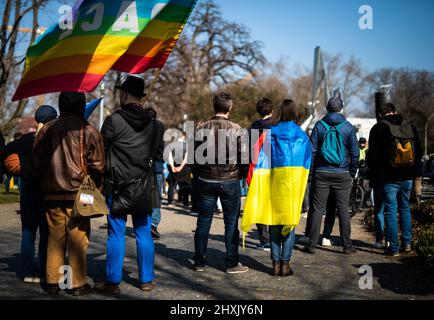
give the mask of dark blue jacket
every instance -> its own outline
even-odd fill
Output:
[[[356,133],[356,129],[352,124],[348,122],[341,127],[340,131],[344,138],[344,143],[347,150],[346,160],[339,166],[327,163],[325,159],[322,157],[321,148],[326,130],[325,126],[319,121],[315,126],[311,135],[312,151],[313,161],[311,170],[314,174],[315,171],[340,172],[349,172],[353,178],[357,172],[359,156],[359,151]],[[323,119],[329,126],[336,126],[347,120],[341,113],[328,113]]]

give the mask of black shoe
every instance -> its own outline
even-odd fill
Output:
[[[89,294],[92,290],[91,286],[88,284],[86,284],[80,287],[76,288],[75,288],[70,291],[71,295],[76,296],[80,296],[84,295]]]
[[[313,254],[315,253],[315,249],[313,247],[306,245],[301,249],[301,251],[306,253]]]
[[[151,227],[151,234],[154,239],[160,239],[161,237],[161,236],[158,231],[157,228],[158,227],[152,226]]]
[[[60,292],[60,288],[58,284],[56,284],[42,283],[41,286],[42,289],[46,292],[50,294],[58,294]]]
[[[343,253],[349,255],[355,253],[356,253],[356,249],[353,247],[349,247],[351,248],[345,248],[343,249]]]

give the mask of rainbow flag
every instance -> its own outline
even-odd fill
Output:
[[[72,12],[73,22],[72,28],[63,28],[63,23],[52,26],[31,45],[27,51],[25,73],[13,98],[14,101],[28,97],[47,93],[64,91],[88,93],[94,90],[109,70],[113,70],[135,74],[142,73],[151,68],[162,68],[175,46],[188,18],[198,0],[138,0],[134,1],[116,0],[80,0],[75,5]]]
[[[250,186],[243,214],[242,225],[242,231],[246,234],[253,224],[276,225],[285,225],[283,232],[285,235],[298,225],[300,221],[302,204],[308,179],[312,156],[311,151],[311,145],[309,139],[299,126],[292,122],[283,122],[264,132],[256,145],[248,179]]]

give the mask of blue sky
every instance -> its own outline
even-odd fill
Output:
[[[253,39],[264,42],[264,53],[270,61],[275,62],[283,57],[290,66],[300,64],[311,68],[313,63],[313,49],[318,45],[325,51],[332,54],[342,53],[347,57],[354,55],[361,60],[363,67],[369,71],[387,67],[397,68],[401,67],[434,70],[434,0],[266,0],[214,0],[220,5],[224,18],[246,25],[251,31]],[[360,30],[359,25],[359,7],[363,5],[369,5],[373,8],[374,30]],[[48,11],[41,19],[41,25],[45,27],[52,25],[59,18],[58,5],[48,7]],[[72,4],[76,1],[65,1]]]
[[[265,53],[269,60],[276,61],[281,57],[285,57],[290,64],[302,64],[312,68],[314,47],[318,45],[326,52],[334,54],[341,53],[348,57],[352,54],[361,59],[363,66],[371,71],[385,67],[407,67],[434,71],[434,0],[326,0],[215,0],[221,7],[225,18],[244,24],[250,28],[253,37],[265,43]],[[359,25],[359,7],[366,4],[373,8],[374,30],[360,30]]]

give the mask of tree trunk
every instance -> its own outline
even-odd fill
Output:
[[[28,99],[24,99],[19,101],[16,109],[10,120],[1,128],[1,131],[6,133],[13,129],[21,118],[26,106],[28,102]],[[32,9],[33,21],[32,32],[30,42],[30,46],[36,39],[37,35],[37,31],[39,27],[39,23],[38,20],[40,4],[37,0],[32,0]],[[5,93],[3,93],[3,86],[0,90],[0,102],[0,106],[4,105],[6,98],[7,91],[5,85]],[[12,55],[11,60],[12,65],[13,56],[15,49],[17,34],[16,32],[16,36],[11,37],[11,44],[14,44],[12,48],[13,52],[9,51]],[[17,17],[17,13],[20,14],[19,12],[21,9],[21,0],[18,0],[16,6],[16,12],[15,16],[17,20],[22,18]],[[24,75],[25,67],[22,72],[22,76]]]

